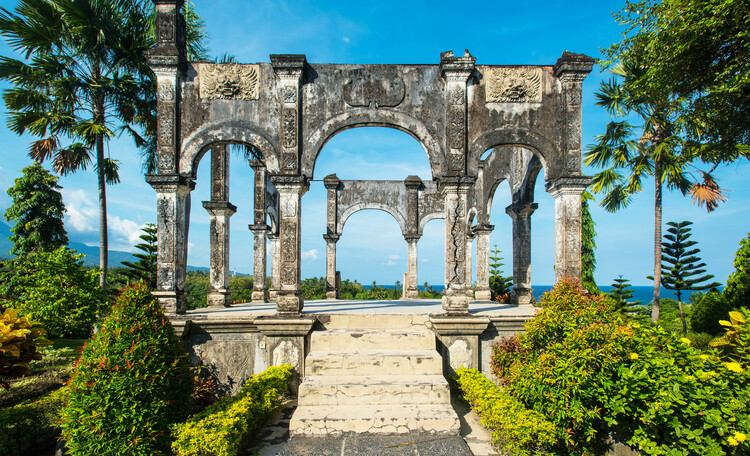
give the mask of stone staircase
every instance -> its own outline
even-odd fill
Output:
[[[290,433],[294,435],[315,436],[351,433],[366,434],[400,434],[409,433],[458,434],[459,420],[450,403],[450,389],[442,373],[442,359],[436,349],[435,334],[428,326],[429,318],[425,315],[327,315],[321,320],[326,330],[316,330],[311,333],[310,351],[305,361],[305,377],[299,387],[298,406],[290,422]]]

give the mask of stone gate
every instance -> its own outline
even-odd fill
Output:
[[[158,297],[169,314],[183,313],[190,201],[199,161],[211,151],[211,200],[202,203],[211,216],[211,287],[208,304],[227,305],[232,302],[228,288],[229,219],[237,208],[229,202],[227,144],[251,145],[263,158],[250,162],[255,171],[254,222],[250,226],[255,238],[255,301],[265,299],[266,238],[271,239],[273,284],[270,293],[280,316],[298,316],[303,308],[300,285],[300,209],[322,147],[338,132],[361,126],[386,126],[409,133],[422,145],[430,161],[432,182],[411,176],[404,181],[341,181],[333,174],[323,180],[328,191],[327,233],[327,297],[337,297],[335,248],[348,216],[361,209],[381,209],[395,216],[409,247],[409,270],[405,284],[405,298],[416,297],[416,249],[425,223],[432,218],[445,218],[445,288],[442,305],[446,315],[468,315],[471,287],[471,238],[477,237],[477,300],[489,300],[489,218],[492,195],[499,184],[507,180],[512,190],[512,204],[505,209],[513,221],[513,303],[530,303],[530,218],[535,209],[533,190],[538,172],[543,169],[547,191],[555,198],[555,276],[580,277],[581,194],[591,180],[581,174],[581,82],[592,69],[593,58],[565,51],[554,65],[526,66],[476,65],[476,60],[467,50],[462,57],[446,51],[435,65],[356,65],[308,63],[304,55],[270,55],[270,63],[224,64],[186,61],[184,20],[179,13],[180,0],[156,0],[158,45],[149,52],[148,60],[158,79],[158,172],[145,177],[157,193],[158,245]]]

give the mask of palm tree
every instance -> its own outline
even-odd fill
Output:
[[[643,178],[653,177],[655,186],[654,203],[654,286],[652,314],[652,323],[658,322],[661,279],[661,261],[662,189],[665,182],[669,190],[676,189],[685,194],[693,187],[685,172],[687,162],[682,155],[683,138],[681,125],[674,121],[680,100],[651,97],[646,94],[632,92],[628,88],[628,81],[638,78],[643,69],[636,65],[616,65],[611,72],[616,76],[607,81],[603,81],[596,96],[598,106],[604,107],[613,119],[607,126],[604,134],[596,136],[596,143],[586,152],[584,164],[607,168],[594,176],[592,191],[596,193],[607,192],[600,204],[610,213],[627,206],[632,201],[632,195],[643,190]],[[636,117],[643,124],[638,127],[631,125],[628,119]],[[623,78],[621,83],[616,77]]]
[[[0,32],[23,58],[0,57],[0,79],[8,80],[14,87],[5,91],[3,97],[9,112],[9,128],[19,134],[29,133],[40,138],[31,144],[29,152],[31,157],[41,162],[51,158],[54,171],[63,175],[86,169],[93,163],[97,176],[99,206],[101,287],[106,287],[108,259],[106,185],[119,182],[117,161],[105,154],[105,142],[126,131],[149,159],[148,149],[156,142],[156,89],[155,78],[144,57],[144,52],[154,45],[155,15],[151,2],[144,0],[20,0],[13,13],[0,7]],[[203,40],[202,24],[189,3],[185,6],[191,40]],[[189,50],[206,53],[200,42],[192,41]]]

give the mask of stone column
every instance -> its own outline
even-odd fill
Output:
[[[275,302],[280,285],[280,249],[279,236],[278,234],[268,233],[267,237],[270,242],[271,255],[271,287],[269,291],[269,300]]]
[[[531,216],[538,207],[537,203],[516,203],[506,207],[506,213],[512,218],[513,248],[513,288],[511,296],[511,302],[518,305],[529,305],[535,302],[532,292],[531,283]]]
[[[583,176],[562,177],[546,183],[546,189],[555,199],[555,271],[556,281],[563,277],[567,277],[580,280],[581,276],[581,194],[591,182],[592,178]]]
[[[326,299],[340,299],[340,290],[336,278],[336,244],[340,237],[340,236],[333,234],[322,235],[326,242]]]
[[[404,299],[419,299],[418,278],[418,246],[419,236],[407,236],[406,239],[408,246],[408,268],[403,287],[404,290],[403,295]]]
[[[157,228],[158,232],[157,273],[157,290],[153,293],[159,300],[167,315],[171,315],[183,313],[187,310],[187,303],[184,290],[187,260],[187,242],[189,227],[190,201],[190,192],[194,189],[195,183],[175,174],[170,175],[162,174],[148,174],[145,180],[157,191]]]
[[[267,263],[266,236],[271,228],[264,224],[257,225],[253,224],[248,226],[253,234],[253,258],[254,262],[252,303],[261,303],[265,302],[267,297],[266,292],[266,273]]]
[[[476,301],[491,301],[491,294],[489,278],[490,244],[490,233],[494,230],[494,225],[479,225],[474,230],[477,241],[477,253],[476,258],[477,280],[475,295]]]
[[[203,201],[203,205],[210,217],[210,256],[209,289],[207,300],[208,306],[229,306],[232,302],[229,284],[229,274],[230,270],[229,261],[230,246],[229,242],[230,230],[230,218],[236,211],[236,207],[226,201]]]
[[[562,91],[562,97],[564,108],[562,125],[563,129],[564,158],[563,163],[565,168],[563,172],[569,175],[581,175],[581,142],[582,82],[591,71],[595,60],[590,57],[582,54],[576,54],[565,51],[554,66],[554,74],[560,80]]]
[[[279,193],[280,199],[279,230],[281,260],[280,265],[280,287],[277,294],[276,307],[278,313],[284,315],[298,315],[303,307],[303,299],[301,293],[301,273],[300,264],[301,256],[300,221],[301,197],[310,188],[306,176],[284,176],[278,175],[271,178]]]
[[[473,276],[472,265],[472,245],[474,237],[473,233],[467,228],[466,245],[466,281],[467,285],[466,294],[469,299],[472,300],[474,299],[474,291],[472,287],[472,280]]]
[[[468,190],[474,182],[473,178],[467,177],[460,178],[445,178],[441,181],[442,189],[445,199],[445,289],[443,293],[442,306],[445,312],[449,314],[467,314],[469,300],[467,296],[468,285],[466,279],[467,214],[468,196]]]

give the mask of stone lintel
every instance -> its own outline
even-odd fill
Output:
[[[544,189],[553,196],[565,194],[572,195],[581,195],[592,182],[592,178],[588,176],[570,176],[566,177],[561,177],[547,182]]]
[[[273,316],[263,316],[255,319],[254,323],[260,332],[267,336],[297,336],[306,337],[312,330],[313,326],[318,320],[314,317],[286,317],[275,315]]]
[[[269,225],[265,224],[249,224],[248,227],[253,233],[261,232],[262,233],[267,233],[271,231],[271,227]],[[267,235],[268,237],[272,237],[272,235]]]
[[[449,314],[431,314],[430,320],[436,333],[440,335],[479,335],[483,333],[490,323],[490,319],[486,317],[470,316],[453,316]]]
[[[476,226],[472,228],[473,233],[476,234],[489,234],[494,230],[495,226],[493,225],[486,224],[482,224]]]
[[[581,81],[592,71],[595,60],[587,55],[583,54],[572,53],[568,51],[564,51],[562,55],[557,61],[554,66],[554,73],[556,77],[564,79],[568,78],[574,80]]]
[[[341,181],[337,176],[335,173],[327,176],[323,179],[325,188],[330,189],[336,189],[340,186]]]
[[[340,235],[336,234],[324,234],[323,237],[327,242],[332,242],[336,243],[340,238]]]
[[[406,188],[411,189],[417,189],[421,186],[423,182],[422,181],[418,176],[410,175],[404,181]]]
[[[271,63],[275,73],[280,78],[284,79],[295,78],[300,79],[302,75],[307,62],[305,54],[271,54],[270,57]]]
[[[176,191],[179,187],[184,186],[188,187],[191,191],[195,189],[195,182],[179,174],[146,174],[145,178],[146,182],[153,187],[156,192],[163,192]]]
[[[538,207],[538,203],[514,203],[506,207],[506,212],[510,217],[514,219],[519,218],[527,218],[531,216],[535,211]]]
[[[453,51],[449,51],[441,53],[440,58],[440,64],[439,68],[441,76],[447,80],[459,80],[465,82],[475,69],[475,64],[476,58],[471,55],[467,48],[463,57],[458,57],[454,56]]]
[[[209,333],[213,336],[220,334],[229,334],[234,335],[252,333],[257,333],[258,330],[253,321],[253,319],[245,318],[205,318],[205,316],[200,316],[203,318],[197,318],[194,316],[190,316],[190,331],[194,333],[199,332]],[[173,317],[170,320],[174,326],[177,319]]]
[[[227,201],[202,201],[203,206],[209,214],[214,215],[231,215],[237,212],[237,207]]]

